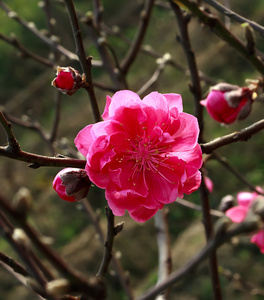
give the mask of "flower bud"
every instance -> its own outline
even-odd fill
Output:
[[[235,121],[245,119],[249,115],[253,101],[252,97],[253,93],[248,87],[240,87],[235,85],[231,85],[227,83],[219,83],[211,88],[209,94],[205,100],[200,101],[201,105],[205,106],[210,116],[215,120],[222,123],[227,124],[233,123]]]
[[[88,193],[91,183],[87,174],[85,170],[81,169],[73,168],[68,168],[61,170],[55,177],[53,182],[53,186],[54,190],[58,193],[59,197],[67,201],[74,202],[82,199],[86,197]]]
[[[50,281],[50,282],[47,283],[46,287],[46,291],[51,294],[55,296],[61,296],[69,292],[70,288],[70,283],[67,279],[61,278]]]
[[[58,89],[63,93],[69,95],[73,95],[79,88],[84,87],[86,83],[84,79],[80,74],[78,71],[71,67],[57,67],[57,74],[56,72],[57,77],[53,80],[51,84]]]
[[[22,215],[26,216],[32,206],[32,196],[30,190],[25,187],[21,187],[16,194],[14,198],[14,204],[16,208],[18,213],[19,213]]]

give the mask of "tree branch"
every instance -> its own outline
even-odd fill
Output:
[[[215,8],[217,10],[222,13],[226,16],[235,21],[241,24],[244,23],[246,23],[250,24],[251,27],[263,37],[264,37],[264,27],[255,22],[243,17],[244,16],[239,15],[233,11],[216,1],[214,0],[201,0],[204,2]]]
[[[239,52],[245,59],[251,63],[253,67],[263,75],[264,75],[264,65],[258,56],[253,53],[249,53],[247,47],[237,38],[224,26],[216,16],[209,12],[200,9],[197,4],[192,1],[188,0],[180,0],[180,2],[186,6],[192,13],[197,16],[202,23],[210,28],[214,32],[223,40],[228,43],[228,44]]]
[[[86,57],[83,43],[81,31],[80,29],[78,20],[72,0],[65,0],[65,4],[66,4],[71,24],[74,37],[77,50],[77,55],[82,68],[82,70],[85,75],[88,86],[86,89],[90,97],[90,100],[94,117],[95,121],[97,122],[101,121],[101,115],[98,106],[93,86],[92,76],[91,71],[91,67],[92,57]]]
[[[101,265],[97,274],[97,276],[102,277],[105,275],[108,269],[108,267],[112,258],[112,252],[115,234],[114,217],[114,216],[110,208],[108,207],[105,208],[105,212],[107,219],[107,235],[106,240],[104,246],[104,254],[103,259]]]
[[[212,141],[207,143],[201,144],[201,146],[203,153],[209,154],[213,152],[215,150],[219,148],[238,141],[246,141],[253,135],[264,129],[264,119],[261,120],[253,124],[248,127],[241,130],[222,137],[220,137]]]
[[[149,22],[152,9],[154,4],[154,0],[146,0],[145,2],[145,6],[142,11],[141,14],[141,21],[135,39],[130,48],[126,56],[121,64],[121,69],[123,73],[123,74],[127,74],[128,71],[130,67],[134,61],[138,53],[144,38]]]
[[[254,232],[258,227],[258,218],[240,223],[232,224],[230,225],[231,220],[225,217],[219,220],[216,226],[218,229],[215,236],[210,239],[205,246],[199,253],[183,266],[174,272],[170,274],[167,280],[159,285],[149,289],[146,293],[135,299],[138,300],[151,300],[160,293],[169,287],[178,282],[188,274],[194,271],[199,264],[207,258],[218,248],[233,237],[241,233]]]

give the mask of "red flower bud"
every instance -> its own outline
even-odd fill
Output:
[[[57,70],[57,74],[56,72],[57,77],[52,81],[52,85],[58,89],[63,93],[70,95],[74,94],[78,89],[84,86],[85,82],[79,72],[71,67],[58,67]]]
[[[91,183],[87,174],[85,170],[81,169],[73,168],[68,168],[61,170],[55,177],[53,183],[53,187],[55,191],[56,191],[60,198],[67,201],[74,202],[82,199],[86,197],[88,193]]]
[[[205,106],[210,116],[215,120],[222,123],[228,124],[232,123],[236,120],[241,120],[247,117],[251,111],[251,107],[253,102],[252,96],[253,92],[247,87],[240,87],[235,85],[231,85],[227,83],[221,83],[212,87],[206,99],[199,102],[204,106]]]

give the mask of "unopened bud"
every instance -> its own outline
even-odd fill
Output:
[[[220,202],[219,208],[218,209],[223,212],[225,212],[229,209],[233,207],[235,204],[234,197],[232,195],[228,195],[224,197],[223,197]]]
[[[53,80],[51,84],[58,89],[63,93],[69,95],[73,95],[78,89],[87,85],[87,83],[82,79],[84,79],[80,74],[78,71],[71,67],[58,67],[57,70],[57,74],[56,72],[57,77]]]
[[[30,190],[25,187],[21,187],[16,194],[14,198],[14,204],[16,208],[18,213],[25,215],[26,215],[32,206],[32,196]]]
[[[70,282],[66,279],[62,279],[56,279],[47,283],[46,287],[46,291],[51,294],[56,296],[60,296],[65,294],[69,292],[70,288]]]
[[[80,200],[84,198],[88,195],[88,193],[91,183],[87,174],[85,170],[81,169],[73,168],[67,168],[62,170],[58,173],[54,179],[53,183],[53,187],[54,189],[62,199],[67,201],[74,202]]]
[[[227,124],[232,123],[237,120],[241,120],[247,117],[251,111],[251,107],[253,102],[253,91],[247,87],[241,87],[233,85],[226,83],[219,83],[211,88],[209,94],[205,100],[200,101],[201,105],[205,106],[210,116],[215,120],[222,123]]]
[[[22,245],[28,247],[30,246],[30,241],[28,237],[23,230],[19,228],[15,228],[12,235],[13,240]]]

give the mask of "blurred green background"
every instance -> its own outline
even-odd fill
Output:
[[[0,156],[0,186],[1,194],[10,201],[14,201],[15,196],[21,187],[26,187],[32,192],[33,202],[29,220],[44,236],[52,238],[54,248],[72,265],[86,274],[95,274],[99,267],[102,254],[102,248],[88,217],[80,203],[68,203],[60,199],[52,188],[52,181],[59,169],[42,167],[36,170],[28,168],[26,163],[15,161]],[[55,75],[55,71],[42,65],[31,59],[22,57],[15,48],[0,40],[0,106],[10,114],[18,118],[32,122],[38,121],[46,132],[50,132],[55,114],[54,102],[57,92],[50,84]],[[254,288],[264,289],[264,257],[256,246],[249,243],[249,237],[243,236],[218,250],[223,299],[256,300],[264,298],[254,294]],[[116,222],[125,220],[125,228],[115,241],[115,250],[122,254],[121,259],[125,269],[129,272],[131,285],[137,295],[156,283],[157,276],[157,252],[154,223],[152,219],[143,224],[138,224],[126,215],[116,218]],[[196,18],[192,18],[189,25],[191,41],[197,60],[198,68],[214,81],[223,81],[243,86],[246,78],[257,79],[260,75],[241,56],[206,27],[200,25]],[[201,220],[201,214],[175,203],[168,206],[173,264],[175,270],[201,249],[205,242]],[[73,141],[78,131],[88,124],[94,122],[87,94],[80,90],[71,97],[63,95],[61,111],[62,117],[59,126],[56,151],[64,155],[69,155],[69,150],[76,152]],[[230,144],[217,152],[224,156],[252,185],[264,186],[263,133],[259,132],[246,143]],[[170,10],[157,5],[154,9],[149,27],[144,42],[162,55],[169,53],[180,65],[187,66],[184,53],[176,38],[179,32],[174,15]],[[139,20],[140,1],[105,0],[103,17],[106,24],[111,27],[118,26],[120,33],[130,40],[134,37]],[[171,299],[186,300],[212,300],[209,272],[206,263],[202,263],[198,269],[174,287],[172,291]],[[185,112],[194,113],[194,102],[188,86],[190,82],[189,76],[168,64],[157,82],[147,91],[156,90],[162,93],[178,93],[182,95]],[[214,191],[210,196],[211,208],[217,208],[222,197],[228,194],[235,195],[240,191],[249,189],[215,160],[210,160],[205,166],[214,184]],[[10,36],[16,36],[19,41],[31,51],[47,58],[50,54],[50,48],[0,10],[0,33]],[[243,128],[263,118],[263,104],[260,98],[254,105],[252,113],[246,120],[225,127],[215,122],[204,111],[205,125],[205,137],[208,141]],[[140,52],[128,75],[128,85],[131,90],[136,91],[151,77],[157,66],[155,59]],[[52,18],[56,19],[55,34],[63,46],[75,53],[75,46],[66,10],[58,1],[50,1]],[[40,4],[36,1],[9,0],[5,2],[24,19],[35,24],[38,29],[46,29],[46,18]],[[38,299],[32,293],[1,267],[0,272],[0,300],[29,299]],[[14,124],[14,132],[23,150],[40,154],[51,155],[49,149],[37,132]],[[263,1],[229,0],[232,10],[260,24],[264,25]],[[92,206],[100,214],[103,228],[105,228],[104,207],[106,203],[103,191],[93,186],[88,197]],[[114,271],[107,276],[109,287],[108,299],[126,299]],[[91,55],[96,59],[101,59],[91,39],[89,26],[81,25],[87,55]],[[120,61],[128,50],[128,45],[118,37],[108,35],[107,39],[116,53]],[[93,79],[111,87],[110,79],[103,68],[93,68]],[[93,9],[89,1],[79,0],[74,2],[78,11],[85,13]],[[106,95],[112,93],[96,89],[96,93],[101,113],[104,108]],[[2,237],[0,243],[0,251],[16,258],[18,257]],[[244,29],[238,24],[231,22],[231,31],[244,41]],[[252,284],[252,289],[235,278],[228,277],[226,270],[230,270],[231,274],[240,274],[243,280]],[[256,33],[256,45],[259,50],[264,51],[263,39]],[[197,192],[185,198],[199,205],[199,196]],[[81,71],[80,66],[65,59],[59,65],[64,66],[70,65]],[[0,140],[2,146],[7,142],[4,131],[0,129]],[[209,87],[206,83],[202,83],[204,97]]]

